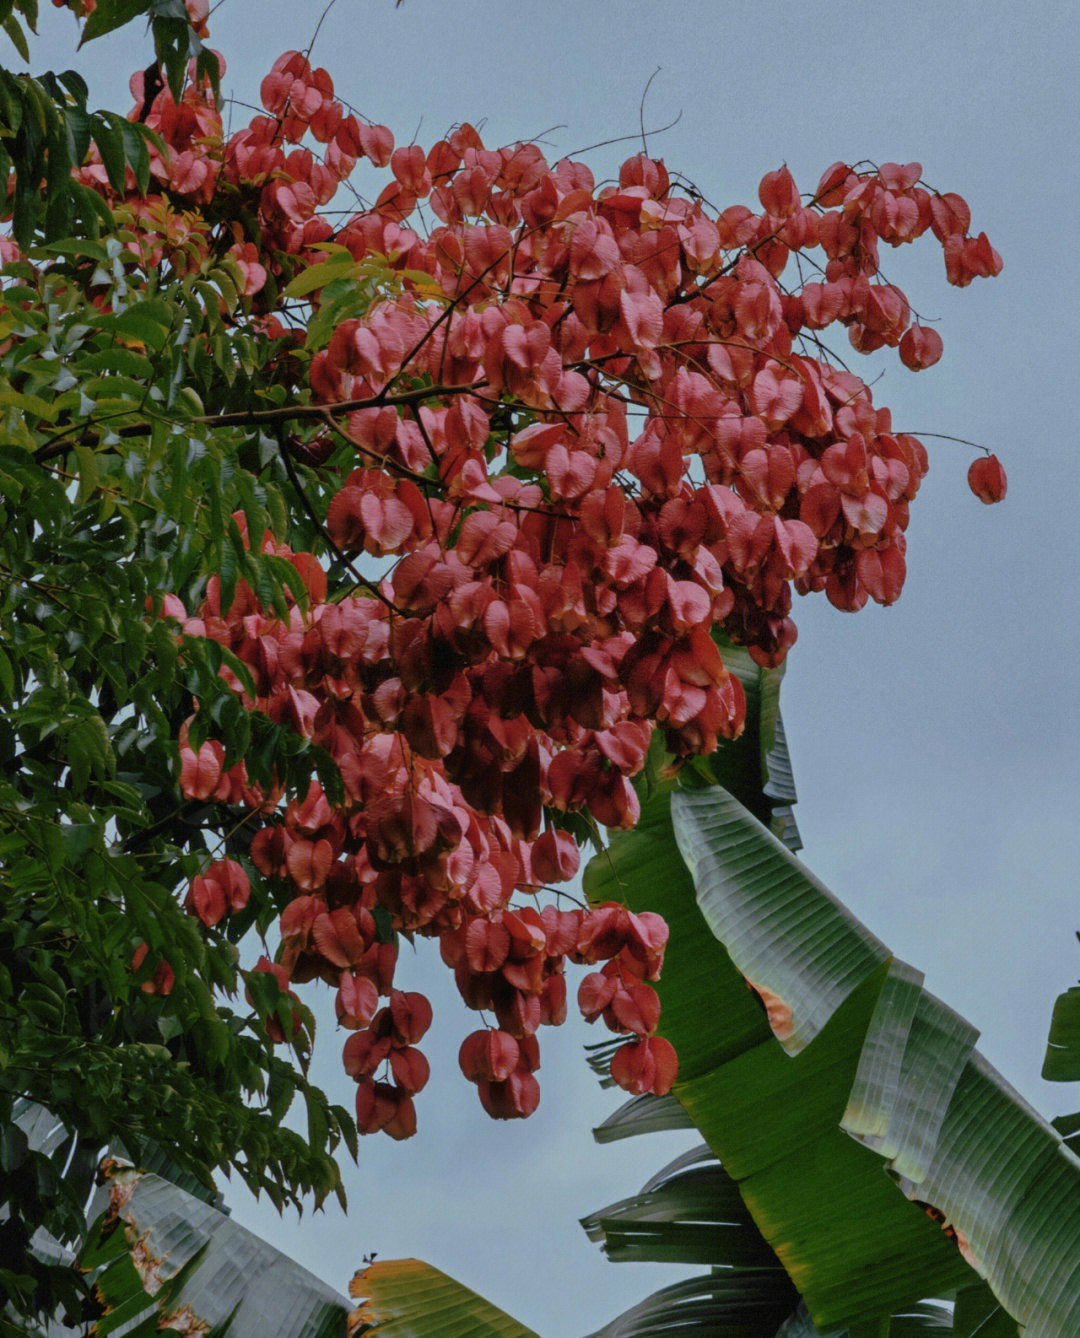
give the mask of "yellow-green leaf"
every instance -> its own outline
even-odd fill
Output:
[[[358,277],[359,272],[356,262],[346,253],[302,270],[287,286],[284,291],[284,296],[288,298],[299,298],[305,296],[335,280],[345,277]]]
[[[350,1285],[350,1295],[361,1299],[359,1314],[372,1328],[373,1337],[384,1338],[538,1338],[535,1333],[463,1285],[429,1265],[414,1259],[376,1262],[357,1274]]]

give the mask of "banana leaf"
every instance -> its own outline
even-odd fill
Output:
[[[1051,1025],[1041,1077],[1048,1081],[1070,1082],[1080,1080],[1080,987],[1074,986],[1057,998],[1053,1011]]]
[[[953,1315],[953,1338],[1016,1338],[1018,1331],[1015,1321],[1009,1316],[984,1282],[968,1288],[958,1294]]]
[[[736,1184],[706,1144],[681,1155],[650,1179],[637,1195],[611,1205],[581,1220],[585,1231],[613,1262],[640,1261],[709,1265],[723,1278],[731,1311],[727,1318],[747,1325],[752,1317],[759,1333],[772,1334],[783,1319],[795,1310],[800,1297],[751,1217]],[[715,1286],[710,1298],[717,1303],[707,1314],[710,1325],[724,1316]],[[659,1324],[663,1312],[649,1309],[649,1324]]]
[[[674,1096],[657,1097],[644,1096],[633,1098],[619,1107],[599,1126],[593,1130],[594,1139],[599,1143],[607,1143],[642,1134],[669,1130],[694,1128],[693,1121],[680,1101]]]
[[[802,845],[792,811],[797,799],[792,766],[779,708],[779,695],[785,667],[764,668],[756,664],[745,647],[737,646],[718,632],[714,634],[727,670],[740,680],[746,703],[744,728],[737,739],[724,741],[709,758],[696,760],[695,767],[712,783],[722,785],[795,853]]]
[[[931,1333],[954,1335],[952,1306],[941,1302],[922,1302],[897,1314],[878,1321],[870,1321],[843,1332],[823,1335],[813,1324],[803,1304],[798,1309],[775,1333],[775,1338],[924,1338]]]
[[[199,1333],[198,1321],[224,1338],[344,1338],[348,1301],[295,1262],[209,1204],[156,1175],[118,1169],[107,1183],[108,1208],[96,1221],[80,1259],[81,1267],[96,1272],[95,1285],[108,1313],[96,1326],[99,1336],[147,1333],[184,1324]]]
[[[378,1261],[357,1274],[350,1285],[350,1293],[359,1300],[359,1309],[353,1314],[350,1331],[354,1338],[369,1334],[374,1338],[537,1338],[536,1334],[478,1295],[438,1270],[418,1260]]]
[[[734,1277],[718,1272],[690,1279],[661,1289],[593,1334],[589,1338],[773,1338],[790,1304],[789,1294],[783,1289],[778,1296],[775,1274],[763,1271],[755,1275],[750,1273]]]

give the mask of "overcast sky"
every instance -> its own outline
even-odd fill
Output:
[[[804,860],[896,953],[926,971],[927,986],[982,1029],[982,1051],[1038,1108],[1051,1115],[1080,1105],[1076,1089],[1043,1085],[1038,1076],[1053,998],[1080,974],[1078,866],[1078,510],[1076,256],[1080,51],[1074,2],[1018,6],[998,0],[708,3],[601,0],[404,0],[336,0],[313,54],[362,113],[427,146],[458,120],[482,121],[491,146],[547,132],[551,158],[637,129],[644,87],[646,127],[679,122],[649,145],[717,204],[754,203],[760,175],[786,162],[805,191],[833,160],[919,161],[934,187],[961,192],[1006,262],[1003,276],[960,291],[945,286],[940,250],[930,238],[885,263],[946,340],[944,361],[915,378],[892,360],[874,396],[893,407],[897,428],[974,438],[999,453],[1011,480],[1005,505],[985,508],[965,488],[968,448],[928,438],[932,471],[912,510],[906,591],[897,607],[840,615],[819,597],[796,606],[801,638],[791,655],[782,701],[799,791]],[[453,1062],[467,1023],[434,951],[402,963],[402,982],[428,991],[439,1019],[426,1048],[436,1075],[418,1101],[420,1135],[407,1145],[365,1139],[359,1167],[346,1168],[350,1212],[282,1219],[229,1190],[237,1216],[342,1289],[365,1253],[420,1256],[474,1286],[549,1338],[588,1332],[675,1275],[671,1268],[606,1264],[575,1219],[636,1189],[685,1139],[595,1147],[588,1132],[620,1099],[600,1092],[581,1060],[582,1024],[545,1037],[542,1108],[529,1122],[489,1123]],[[322,7],[299,0],[222,0],[212,20],[212,41],[228,60],[226,91],[254,103],[260,78],[281,49],[306,45]],[[126,76],[148,62],[147,42],[132,28],[71,59],[72,19],[46,8],[36,67],[79,64],[100,104],[127,111]],[[352,1087],[339,1068],[340,1038],[325,1026],[322,1082],[347,1105]],[[599,179],[636,147],[632,142],[588,155]]]

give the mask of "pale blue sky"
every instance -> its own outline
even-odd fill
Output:
[[[637,129],[641,94],[652,73],[645,124],[679,123],[649,143],[718,205],[753,201],[759,176],[786,161],[805,190],[834,159],[921,160],[929,182],[964,195],[1006,262],[1003,276],[959,292],[945,286],[939,249],[929,240],[887,262],[920,311],[940,320],[945,359],[915,378],[890,360],[876,397],[893,406],[898,427],[971,437],[998,451],[1011,477],[1007,503],[986,509],[966,489],[967,448],[930,440],[932,472],[913,508],[907,590],[897,607],[843,616],[819,600],[801,602],[783,702],[799,791],[805,861],[898,954],[926,971],[928,986],[982,1029],[981,1049],[1036,1106],[1050,1114],[1080,1105],[1075,1088],[1051,1088],[1037,1079],[1052,999],[1080,974],[1078,868],[1078,519],[1076,306],[1080,47],[1074,3],[920,2],[751,3],[438,0],[337,0],[314,49],[345,97],[404,141],[432,142],[455,120],[484,121],[491,145],[551,131],[552,156]],[[453,1061],[464,1024],[446,974],[430,952],[403,971],[432,995],[440,1022],[426,1047],[436,1074],[419,1101],[420,1135],[407,1145],[365,1139],[359,1167],[346,1170],[351,1212],[281,1220],[229,1191],[239,1217],[341,1288],[366,1252],[420,1256],[478,1288],[549,1338],[588,1332],[674,1275],[670,1268],[607,1264],[577,1226],[577,1217],[633,1190],[675,1150],[657,1139],[597,1149],[587,1132],[619,1099],[599,1091],[580,1058],[583,1026],[545,1037],[541,1111],[530,1121],[499,1126],[486,1120]],[[225,0],[212,19],[213,42],[228,58],[227,92],[255,102],[259,78],[282,48],[305,46],[322,6],[301,0]],[[126,75],[147,63],[146,45],[134,29],[95,45],[78,60],[102,105],[127,107]],[[40,64],[69,65],[71,17],[45,9]],[[325,1026],[321,1079],[347,1103],[352,1091],[337,1062],[340,1040]],[[632,144],[591,154],[598,177],[609,173]]]

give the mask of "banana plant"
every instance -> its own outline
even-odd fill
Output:
[[[670,777],[670,758],[651,758],[640,824],[591,861],[584,878],[588,897],[664,913],[672,930],[663,977],[661,1030],[680,1052],[680,1077],[672,1095],[724,1165],[763,1236],[792,1280],[819,1332],[880,1333],[925,1296],[967,1296],[957,1308],[963,1324],[974,1303],[967,1291],[984,1278],[991,1290],[978,1333],[1023,1331],[1028,1338],[1053,1338],[1080,1331],[1080,1163],[1055,1129],[1038,1116],[975,1049],[976,1029],[923,989],[921,973],[895,958],[795,857],[790,774],[775,706],[778,680],[733,656],[752,707],[744,739]],[[637,1098],[597,1133],[602,1140],[677,1121],[673,1099]],[[659,1324],[641,1332],[675,1332]]]

